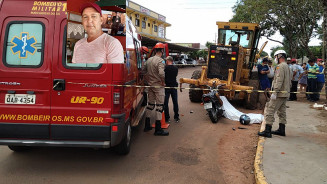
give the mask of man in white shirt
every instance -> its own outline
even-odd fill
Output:
[[[291,78],[292,86],[290,90],[291,94],[290,93],[289,101],[296,101],[297,99],[296,93],[293,92],[297,92],[297,89],[299,77],[300,75],[303,71],[302,71],[300,66],[296,64],[296,59],[291,59]]]
[[[270,60],[268,60],[268,64],[269,70],[270,72],[267,74],[270,84],[271,87],[274,76],[274,70],[275,72],[274,67],[272,64],[272,61]]]
[[[101,9],[97,4],[88,2],[84,4],[80,7],[80,11],[82,16],[82,22],[83,26],[87,33],[88,37],[80,40],[75,44],[73,56],[72,63],[124,63],[124,53],[123,48],[120,42],[115,38],[105,33],[103,33],[102,28],[103,19]]]

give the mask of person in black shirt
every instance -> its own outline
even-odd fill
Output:
[[[178,110],[179,112],[177,93],[177,89],[165,89],[165,95],[164,106],[165,118],[166,122],[170,122],[169,108],[168,105],[170,94],[172,97],[174,114],[174,118],[177,123],[180,122]],[[177,67],[173,65],[173,58],[170,56],[169,55],[166,59],[165,74],[165,81],[166,87],[178,87],[178,82],[177,84],[176,78],[178,74],[178,69]]]

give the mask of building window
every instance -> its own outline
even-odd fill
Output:
[[[144,21],[142,21],[142,28],[145,29],[146,29],[146,22]]]
[[[151,27],[150,23],[148,23],[148,27]]]
[[[140,23],[140,20],[139,19],[135,19],[135,26],[139,27]]]
[[[132,16],[130,16],[130,20],[132,21]]]
[[[154,32],[158,32],[158,26],[156,25],[154,25]]]

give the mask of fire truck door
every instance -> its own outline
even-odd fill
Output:
[[[76,42],[84,34],[83,27],[81,24],[69,22],[65,19],[56,19],[57,25],[60,25],[55,32],[55,40],[61,40],[54,44],[54,56],[52,70],[51,111],[52,118],[50,130],[51,138],[58,140],[108,140],[110,137],[110,126],[106,119],[110,118],[111,90],[111,86],[107,84],[111,82],[112,66],[109,64],[94,64],[72,63],[73,48]]]
[[[52,49],[53,37],[51,30],[54,27],[52,23],[55,17],[41,17],[23,16],[15,12],[17,16],[11,16],[9,9],[12,10],[16,5],[7,1],[2,10],[0,21],[2,25],[0,32],[1,38],[0,37],[1,51],[0,58],[2,58],[0,65],[0,138],[42,139],[49,139],[50,108],[51,70],[50,66]],[[17,12],[26,13],[21,11],[18,6]],[[4,12],[7,8],[9,12]],[[8,16],[5,20],[3,16]]]

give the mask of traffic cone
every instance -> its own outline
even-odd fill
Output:
[[[165,121],[165,116],[163,111],[162,115],[161,126],[162,129],[167,129],[170,125],[171,124],[167,124]],[[152,127],[155,128],[155,124],[152,124]]]

